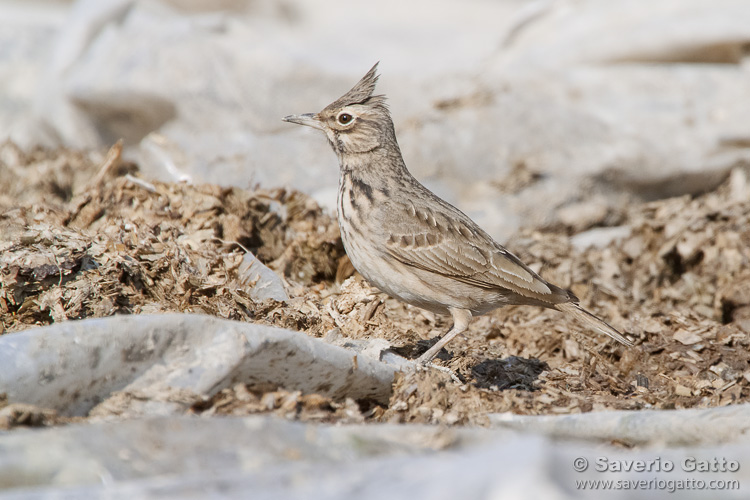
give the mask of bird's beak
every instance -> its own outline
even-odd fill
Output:
[[[307,114],[295,115],[290,115],[283,118],[283,121],[309,126],[320,130],[324,130],[323,125],[315,113],[308,113]]]

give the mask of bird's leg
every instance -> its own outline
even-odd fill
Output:
[[[427,364],[437,355],[439,351],[455,337],[460,334],[466,331],[472,316],[471,311],[464,309],[448,308],[451,314],[454,322],[453,327],[435,344],[428,350],[418,358],[417,362],[421,364]]]

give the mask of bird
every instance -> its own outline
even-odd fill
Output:
[[[452,317],[453,324],[447,333],[418,358],[420,365],[429,364],[442,348],[458,335],[466,331],[472,318],[506,305],[530,305],[554,309],[573,316],[593,330],[606,335],[627,346],[634,345],[616,329],[582,307],[576,295],[545,280],[481,228],[463,212],[429,190],[410,173],[403,159],[385,95],[374,94],[378,78],[377,62],[353,88],[319,112],[285,116],[282,121],[311,127],[324,132],[339,162],[339,182],[337,200],[337,217],[344,248],[354,267],[367,282],[392,297],[422,309]]]

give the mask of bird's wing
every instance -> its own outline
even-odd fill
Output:
[[[552,290],[549,284],[525,265],[515,256],[497,243],[466,216],[460,212],[443,215],[434,211],[409,204],[403,217],[386,230],[387,238],[385,249],[390,256],[407,265],[483,288],[490,289],[502,288],[511,290],[521,295],[552,302],[559,302],[558,289]]]

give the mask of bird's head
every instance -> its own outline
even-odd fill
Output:
[[[319,112],[299,115],[291,115],[282,119],[285,121],[305,125],[324,131],[335,152],[340,155],[364,153],[370,152],[391,142],[395,144],[395,137],[392,121],[383,95],[373,95],[378,78],[377,72],[377,62],[369,71],[351,90]]]

